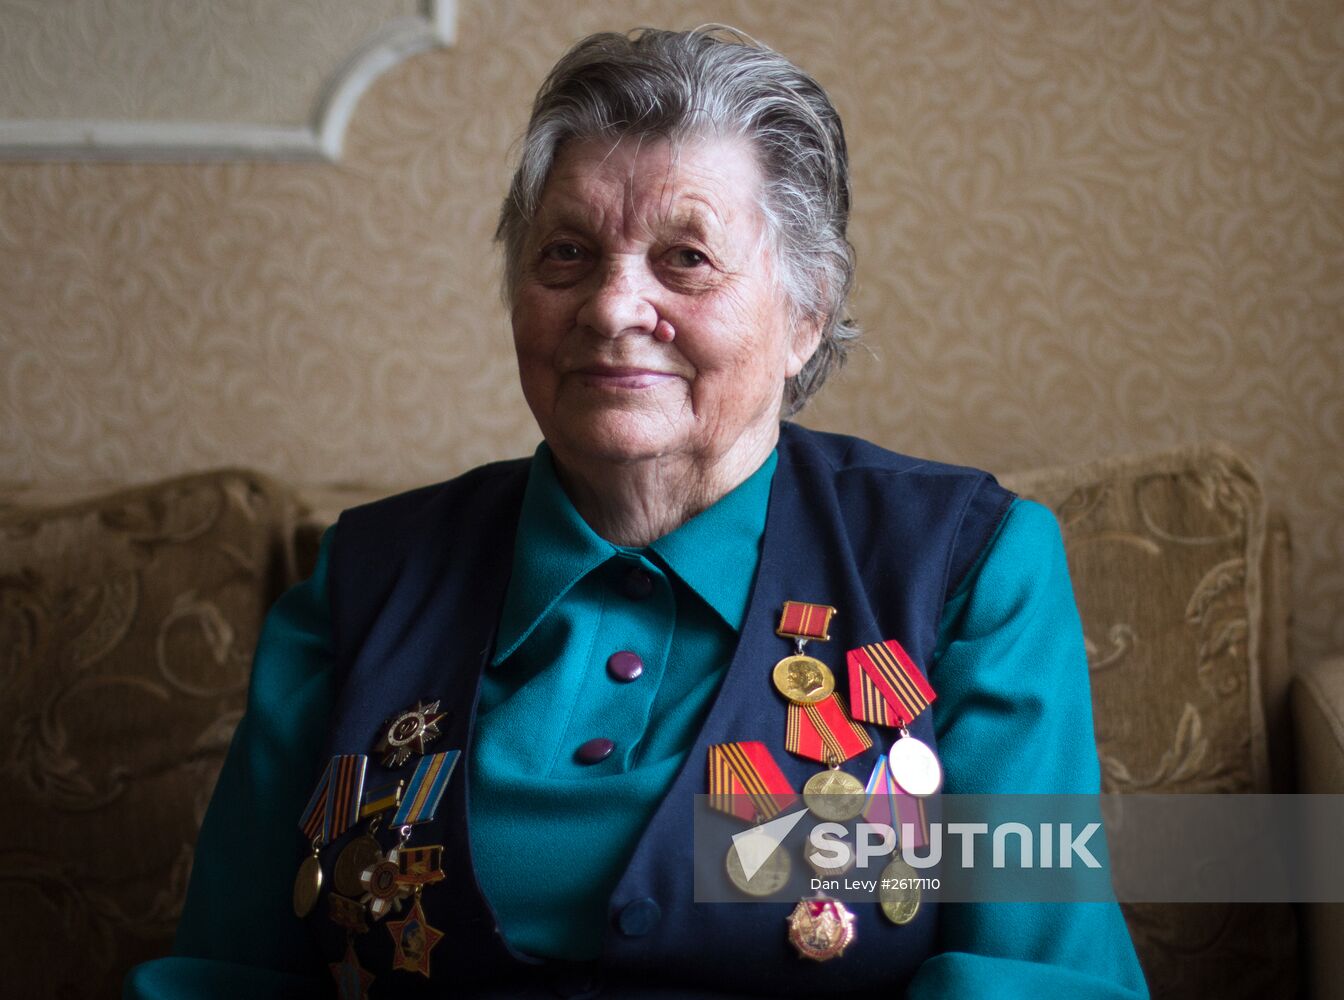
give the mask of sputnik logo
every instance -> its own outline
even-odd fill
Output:
[[[803,808],[732,836],[733,846],[745,876],[750,881],[808,811]]]

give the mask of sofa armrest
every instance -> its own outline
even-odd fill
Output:
[[[1325,793],[1344,794],[1344,656],[1326,660],[1298,673],[1292,680],[1290,700],[1295,749],[1297,790],[1304,793]]]
[[[1296,765],[1297,788],[1300,793],[1344,794],[1344,658],[1331,658],[1299,673],[1291,681],[1290,702]],[[1344,949],[1339,949],[1339,942],[1344,941],[1344,903],[1321,903],[1303,905],[1300,911],[1305,949],[1304,971],[1309,987],[1307,996],[1321,1000],[1337,1000],[1344,997]]]

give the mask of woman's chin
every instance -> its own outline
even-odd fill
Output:
[[[618,410],[603,410],[584,414],[583,419],[568,420],[557,426],[543,427],[543,433],[551,448],[562,460],[619,464],[669,457],[686,450],[690,442],[690,429],[662,414],[636,413]]]

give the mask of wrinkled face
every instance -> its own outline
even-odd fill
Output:
[[[688,140],[675,149],[667,141],[625,139],[616,144],[597,140],[566,143],[554,163],[524,250],[511,316],[523,392],[544,436],[560,460],[625,462],[674,456],[710,466],[747,442],[773,444],[785,379],[797,373],[816,346],[815,324],[796,329],[776,280],[768,235],[757,202],[761,178],[754,155],[741,141]]]

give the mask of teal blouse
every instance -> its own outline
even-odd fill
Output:
[[[683,763],[731,656],[754,580],[776,456],[718,503],[643,550],[613,546],[589,529],[560,487],[544,444],[535,455],[520,520],[513,573],[501,617],[496,653],[483,679],[472,758],[471,837],[478,878],[511,944],[529,953],[574,959],[598,955],[608,899],[651,812]],[[327,586],[329,531],[312,577],[283,596],[267,619],[255,660],[247,712],[234,739],[198,841],[195,868],[173,955],[132,970],[124,995],[137,998],[326,996],[332,989],[291,909],[295,823],[306,799],[334,695]],[[947,793],[1096,792],[1099,782],[1085,654],[1058,527],[1045,507],[1015,500],[984,556],[945,608],[929,679],[939,694],[932,708]],[[922,965],[906,995],[911,998],[1043,994],[1087,998],[1146,998],[1147,990],[1119,909],[1113,904],[945,904],[940,907],[940,952]],[[647,600],[614,602],[608,575],[645,570],[653,590]],[[530,850],[524,865],[509,844],[573,844],[578,836],[607,850],[587,857]],[[613,651],[634,651],[644,663],[642,676],[627,684],[609,676],[604,663]],[[613,740],[617,747],[602,764],[574,764],[573,748],[596,734]],[[1004,745],[1031,745],[1030,756],[985,752]]]

